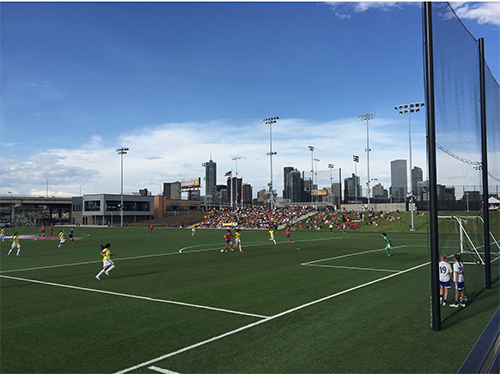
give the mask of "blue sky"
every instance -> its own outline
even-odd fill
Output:
[[[120,158],[115,149],[122,147],[131,148],[124,158],[124,192],[135,192],[146,187],[155,195],[161,192],[162,183],[204,176],[202,164],[211,158],[218,163],[218,183],[224,183],[224,173],[237,167],[232,158],[238,156],[238,176],[253,186],[254,194],[270,182],[269,142],[270,130],[262,119],[277,116],[281,118],[273,126],[273,182],[280,196],[283,188],[283,166],[293,166],[310,176],[311,156],[308,145],[314,146],[320,187],[326,187],[331,179],[328,164],[334,164],[333,179],[337,183],[339,166],[344,179],[355,171],[352,155],[359,155],[358,173],[364,185],[366,181],[366,122],[359,121],[358,114],[378,112],[370,123],[370,178],[376,178],[387,189],[390,185],[390,160],[408,159],[408,117],[397,114],[394,105],[424,100],[421,3],[236,2],[72,3],[1,3],[1,63],[0,194],[45,196],[47,187],[50,196],[66,196],[90,193],[120,193]],[[500,3],[452,3],[465,25],[475,37],[485,39],[487,61],[496,79],[500,77]],[[425,168],[425,116],[423,112],[412,116],[413,164]]]

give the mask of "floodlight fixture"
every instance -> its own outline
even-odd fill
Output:
[[[370,171],[369,158],[369,154],[371,150],[369,147],[369,120],[371,120],[378,114],[375,112],[369,112],[371,113],[367,113],[359,115],[358,114],[358,118],[363,121],[366,121],[367,135],[367,146],[365,152],[366,150],[367,156],[367,194],[368,210],[371,210],[370,203],[371,205],[370,196]]]
[[[274,203],[275,197],[274,199],[273,180],[273,173],[272,156],[277,154],[277,152],[273,152],[272,147],[272,124],[276,123],[279,118],[280,117],[270,117],[268,118],[262,119],[265,123],[270,125],[270,151],[266,154],[270,156],[270,173],[271,181],[269,185],[270,193],[270,204],[271,210],[274,210]]]
[[[412,173],[413,165],[412,158],[411,135],[411,113],[415,113],[420,112],[421,107],[425,106],[425,102],[416,102],[410,103],[400,105],[395,107],[395,108],[401,115],[408,114],[409,141],[409,173],[408,177],[409,181],[409,187],[411,190],[410,210],[411,214],[411,224],[410,229],[414,231],[414,209],[413,196]]]

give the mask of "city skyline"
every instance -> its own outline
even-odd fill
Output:
[[[269,149],[271,128],[262,119],[280,117],[272,126],[273,172],[274,188],[280,196],[284,188],[283,166],[293,166],[307,174],[311,167],[310,145],[314,147],[319,186],[341,167],[343,177],[355,172],[352,155],[359,155],[358,174],[362,187],[366,185],[366,121],[360,121],[359,115],[376,112],[376,117],[369,121],[370,139],[370,178],[389,186],[391,159],[408,159],[408,119],[395,112],[394,105],[424,100],[422,57],[422,22],[421,3],[314,3],[310,2],[246,3],[167,3],[2,3],[0,29],[2,36],[0,175],[0,195],[67,196],[95,193],[119,193],[121,186],[119,148],[130,149],[123,157],[123,190],[130,192],[146,188],[154,194],[161,194],[163,183],[206,176],[202,164],[211,158],[217,161],[218,176],[236,167],[234,158],[238,156],[238,176],[253,186],[254,193],[267,187],[270,180]],[[454,9],[473,36],[485,38],[486,60],[494,75],[500,76],[499,45],[500,3],[452,3]],[[412,117],[412,166],[422,167],[426,179],[425,132],[425,114],[424,110]]]

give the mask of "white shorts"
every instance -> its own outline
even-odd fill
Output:
[[[20,249],[20,244],[12,244],[11,249],[17,248]]]
[[[65,238],[61,238],[60,240],[60,244],[64,243],[66,239]]]
[[[241,243],[241,239],[235,239],[235,242],[236,244]]]
[[[106,268],[110,267],[110,266],[114,265],[114,262],[110,259],[106,259],[108,260],[104,260],[103,263],[103,267]]]

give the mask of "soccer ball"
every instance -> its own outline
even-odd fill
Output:
[[[467,303],[468,301],[468,297],[465,295],[464,294],[463,301]]]
[[[221,249],[221,252],[224,252],[224,249]]]

